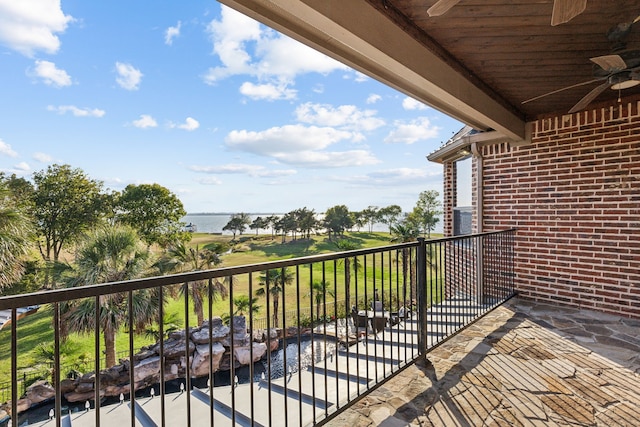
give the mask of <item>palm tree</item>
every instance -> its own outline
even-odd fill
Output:
[[[220,255],[212,249],[200,249],[199,246],[192,247],[188,247],[182,242],[177,242],[168,249],[166,254],[156,265],[163,272],[185,272],[207,270],[213,268],[221,263]],[[180,293],[184,295],[184,292],[188,289],[189,295],[194,305],[194,311],[197,317],[198,325],[202,325],[204,321],[204,304],[207,293],[207,280],[184,283],[180,288]],[[213,284],[213,297],[215,300],[218,296],[225,298],[227,294],[226,288],[216,280]]]
[[[24,257],[28,252],[30,241],[30,237],[32,229],[31,224],[27,217],[16,204],[15,199],[11,197],[10,191],[6,188],[4,184],[0,184],[0,293],[5,288],[19,281],[24,271]]]
[[[169,314],[165,314],[163,320],[163,330],[164,338],[168,336],[171,332],[177,331],[181,329],[183,325],[182,319],[179,317],[178,313],[171,313]],[[146,338],[152,338],[159,342],[160,338],[160,331],[158,325],[151,325],[144,330]]]
[[[277,328],[279,324],[278,319],[279,298],[284,289],[284,286],[292,283],[294,279],[294,275],[285,268],[280,269],[265,270],[261,275],[259,284],[263,287],[256,290],[256,295],[259,296],[270,295],[272,300],[273,312],[272,311],[273,327]]]
[[[395,243],[407,243],[416,240],[420,233],[420,232],[417,226],[411,222],[406,220],[390,227],[392,236],[391,241]],[[407,278],[407,272],[410,262],[410,253],[408,248],[404,248],[401,250],[402,260],[402,265],[403,277]],[[416,274],[415,269],[412,265],[410,272],[411,276],[410,280],[411,284],[412,295],[416,296]],[[403,304],[406,304],[406,289],[403,285]]]
[[[351,258],[345,256],[344,261],[345,292],[345,298],[347,305],[350,304],[350,294],[351,272]],[[356,242],[349,240],[338,240],[335,244],[337,248],[341,251],[347,251],[354,250],[358,248],[358,244]],[[357,257],[352,258],[354,262],[353,266],[356,273],[360,265]]]
[[[134,279],[145,276],[150,270],[150,256],[148,250],[132,228],[121,226],[111,226],[97,231],[79,248],[72,274],[67,286],[78,286]],[[71,332],[86,333],[94,332],[96,315],[98,316],[101,330],[104,336],[105,351],[107,367],[114,366],[116,362],[116,348],[115,339],[117,331],[122,327],[128,327],[131,334],[136,329],[141,329],[155,320],[160,304],[158,293],[156,289],[145,289],[132,293],[131,306],[134,324],[129,325],[129,299],[127,293],[118,293],[100,296],[98,308],[94,298],[71,301],[61,307],[62,319]]]
[[[231,316],[226,312],[222,317],[222,321],[229,325],[231,317],[240,316],[244,316],[246,312],[253,314],[258,313],[261,307],[257,304],[258,298],[256,297],[251,298],[247,295],[240,295],[233,298],[233,305],[236,307]]]
[[[327,294],[334,298],[335,298],[335,294],[329,286],[331,285],[325,280],[321,281],[314,281],[312,284],[312,289],[310,295],[313,298],[316,305],[316,322],[320,317],[320,308],[321,304],[325,303],[326,297]]]
[[[257,303],[258,298],[256,297],[251,298],[247,295],[240,295],[233,298],[233,303],[236,308],[232,316],[243,315],[247,312],[250,312],[254,314],[260,311],[260,307]]]

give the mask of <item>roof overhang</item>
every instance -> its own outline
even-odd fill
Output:
[[[459,68],[394,23],[366,1],[324,0],[219,0],[225,4],[303,43],[308,45],[349,66],[400,91],[480,131],[493,130],[508,140],[516,142],[526,140],[525,120],[474,83]]]
[[[429,161],[441,163],[450,162],[460,160],[470,156],[475,151],[473,146],[480,147],[484,145],[489,145],[507,142],[514,143],[498,131],[492,131],[473,133],[462,131],[458,136],[453,138],[442,147],[426,157]]]

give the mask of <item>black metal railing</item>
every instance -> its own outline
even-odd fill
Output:
[[[47,403],[58,427],[68,419],[79,424],[91,419],[91,425],[110,425],[117,419],[145,425],[313,425],[323,423],[433,347],[514,294],[513,246],[515,230],[409,243],[235,267],[58,290],[0,298],[0,310],[9,309],[15,318],[17,308],[37,304],[50,307],[53,335],[52,393]],[[65,323],[75,319],[73,310],[94,306],[97,314],[90,321],[94,362],[91,371],[74,378],[66,378],[60,352]],[[11,378],[8,412],[17,414],[25,388],[19,368],[28,363],[18,351],[18,343],[25,338],[22,327],[26,317],[0,333],[10,335]],[[144,322],[140,314],[142,302],[154,307],[152,323],[161,339],[138,350],[135,342]],[[127,357],[105,370],[103,358],[116,349],[107,340],[115,334],[127,336]],[[164,317],[170,305],[179,308],[184,327],[165,335]],[[121,325],[106,324],[107,308],[120,301]],[[204,322],[196,325],[193,300],[200,298],[204,309]],[[216,286],[226,283],[229,298],[221,303],[214,301]],[[13,425],[23,425],[40,421],[27,409]],[[189,291],[178,293],[173,290],[180,286]]]

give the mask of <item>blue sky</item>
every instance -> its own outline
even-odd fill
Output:
[[[159,183],[178,195],[188,212],[284,212],[304,206],[322,212],[332,205],[345,204],[352,210],[397,204],[410,211],[422,190],[442,190],[442,166],[426,161],[426,157],[461,127],[460,123],[214,1],[110,1],[0,0],[0,171],[26,177],[55,163],[78,167],[110,189],[121,190],[128,184]]]

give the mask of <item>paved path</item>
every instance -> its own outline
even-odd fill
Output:
[[[371,426],[640,426],[640,320],[627,319],[596,312],[514,299],[488,315],[428,354],[427,358],[403,371],[331,421],[327,425],[360,427]]]

